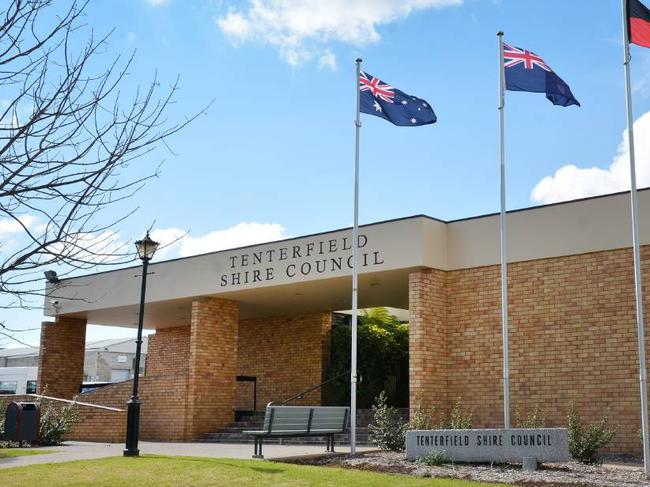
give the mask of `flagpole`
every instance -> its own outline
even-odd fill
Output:
[[[503,360],[503,382],[504,428],[510,428],[509,362],[508,313],[508,289],[506,239],[507,234],[506,219],[505,165],[505,140],[504,127],[505,105],[505,84],[503,32],[497,32],[499,48],[499,105],[500,137],[500,251],[501,285]]]
[[[354,194],[354,214],[352,238],[352,311],[351,338],[351,388],[350,403],[351,407],[350,420],[350,455],[356,455],[356,416],[357,382],[357,326],[358,304],[358,268],[357,264],[358,244],[358,217],[359,195],[359,155],[360,133],[361,124],[360,117],[360,66],[363,59],[357,58],[355,62],[356,66],[356,84],[355,88],[356,94],[356,109],[355,132],[356,137],[355,146],[355,171]]]
[[[643,444],[644,462],[644,469],[646,477],[650,476],[650,455],[647,392],[647,377],[644,335],[644,323],[642,293],[642,280],[640,258],[637,193],[633,123],[630,68],[629,31],[627,5],[627,0],[622,0],[625,84],[626,90],[626,101],[631,189],[630,193],[631,199],[632,237],[635,284],[637,331],[638,343],[639,373],[641,401],[641,409]]]

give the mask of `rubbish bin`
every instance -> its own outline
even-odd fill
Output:
[[[15,442],[34,442],[38,440],[40,427],[40,409],[38,404],[29,402],[11,402],[7,408],[5,416],[5,425],[4,440]]]

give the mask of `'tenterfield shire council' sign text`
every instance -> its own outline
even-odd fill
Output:
[[[563,428],[542,428],[538,429],[516,429],[414,430],[407,432],[406,451],[408,460],[414,460],[429,453],[442,451],[447,459],[459,462],[521,462],[524,457],[534,457],[539,462],[563,462],[569,460],[567,437],[567,430]]]
[[[246,250],[230,255],[227,259],[227,271],[219,275],[219,287],[224,288],[235,288],[244,285],[273,281],[277,279],[288,280],[351,270],[353,266],[351,237],[339,237],[338,238],[316,239],[304,242],[290,242],[277,248],[272,247],[261,250]],[[379,266],[385,263],[381,251],[368,249],[368,237],[362,233],[358,237],[358,268]]]

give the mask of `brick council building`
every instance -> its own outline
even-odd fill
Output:
[[[148,285],[145,326],[157,331],[150,339],[147,372],[141,383],[141,435],[143,439],[190,440],[231,423],[234,410],[250,399],[249,384],[235,381],[237,376],[256,376],[258,410],[271,400],[279,401],[322,381],[328,365],[332,311],[350,308],[350,228],[324,233],[152,264]],[[587,421],[607,416],[619,431],[610,449],[621,452],[640,452],[640,416],[633,266],[630,239],[629,194],[623,193],[508,212],[510,323],[511,402],[513,413],[542,406],[549,425],[565,425],[568,406],[572,401]],[[359,307],[387,306],[410,310],[409,390],[411,408],[435,406],[439,412],[449,412],[458,398],[474,412],[475,427],[502,426],[501,339],[498,215],[489,215],[447,222],[422,215],[361,226]],[[56,321],[43,323],[38,386],[59,397],[73,397],[81,380],[86,323],[134,327],[137,318],[140,280],[134,267],[68,279],[49,287],[45,313]],[[646,311],[650,309],[650,191],[639,192]],[[81,401],[123,409],[131,391],[129,381],[82,395]],[[314,391],[302,402],[319,404],[322,392]]]

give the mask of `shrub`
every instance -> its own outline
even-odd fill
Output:
[[[572,457],[581,463],[590,464],[599,463],[599,459],[596,452],[611,441],[616,433],[615,429],[611,429],[608,424],[607,418],[603,418],[595,423],[585,426],[581,424],[579,417],[574,404],[570,404],[568,419],[568,443],[569,451]]]
[[[451,413],[449,421],[447,423],[443,423],[442,427],[448,429],[471,429],[473,420],[473,413],[470,411],[468,411],[463,407],[461,398],[458,398],[456,403]]]
[[[535,407],[524,416],[522,416],[520,411],[517,409],[515,413],[515,423],[517,428],[522,428],[531,429],[540,428],[544,427],[546,420],[538,404]]]
[[[405,447],[405,436],[407,425],[402,419],[394,407],[388,406],[386,393],[383,390],[376,399],[375,403],[372,407],[374,414],[374,421],[369,427],[373,441],[380,449],[385,450],[402,451]]]
[[[434,418],[435,412],[435,408],[430,408],[429,410],[421,408],[418,408],[412,416],[407,426],[407,430],[429,430],[437,428],[437,424]]]
[[[472,429],[473,413],[467,410],[463,407],[461,398],[459,398],[451,412],[450,416],[439,421],[436,420],[435,407],[428,409],[418,408],[407,425],[407,430],[420,430],[443,429]]]
[[[7,442],[3,441],[4,437],[4,435],[5,415],[0,411],[0,448],[3,448],[7,446]]]
[[[359,408],[370,408],[375,399],[387,386],[387,378],[400,376],[395,394],[389,395],[389,403],[398,407],[408,406],[408,325],[402,323],[385,308],[372,308],[361,313],[358,318],[357,348],[358,352],[358,370],[363,380],[357,385],[357,404]],[[331,344],[332,352],[330,378],[342,374],[350,369],[351,326],[335,326],[331,332]],[[348,404],[350,395],[349,375],[346,380],[337,381],[336,386],[326,389],[331,404]]]
[[[434,451],[420,456],[415,460],[415,463],[430,466],[440,466],[446,463],[449,463],[445,450],[438,451]]]
[[[78,416],[74,402],[70,403],[62,403],[62,405],[53,405],[51,401],[39,399],[37,401],[41,409],[40,433],[39,444],[43,446],[52,446],[61,444],[64,436],[68,433],[71,427],[77,420]]]

